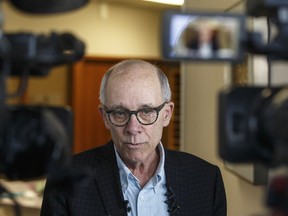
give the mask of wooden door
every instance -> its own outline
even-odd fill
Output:
[[[110,135],[108,130],[106,129],[99,112],[98,107],[100,103],[99,98],[99,90],[102,77],[107,70],[115,62],[96,60],[92,58],[85,58],[84,60],[75,64],[73,68],[72,83],[72,87],[73,91],[72,96],[72,105],[74,112],[74,153],[76,153],[98,146],[105,144],[110,139]]]

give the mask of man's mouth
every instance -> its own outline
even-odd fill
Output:
[[[132,147],[138,147],[144,144],[145,143],[138,142],[140,143],[135,143],[125,142],[125,145]]]

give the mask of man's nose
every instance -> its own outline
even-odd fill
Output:
[[[140,129],[141,131],[142,126],[140,122],[138,120],[135,114],[132,114],[130,117],[130,118],[126,126],[126,131],[131,134],[134,134],[139,133]]]

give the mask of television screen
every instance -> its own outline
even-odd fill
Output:
[[[164,58],[182,60],[220,60],[237,61],[243,58],[242,40],[245,35],[245,15],[222,13],[217,13],[183,12],[168,11],[164,13],[162,27],[163,27],[162,34],[162,49]]]

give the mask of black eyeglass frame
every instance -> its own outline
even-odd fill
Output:
[[[132,114],[134,114],[135,115],[138,122],[142,125],[151,125],[155,123],[158,119],[159,113],[163,108],[167,102],[165,100],[165,102],[158,106],[153,108],[150,108],[154,111],[156,111],[156,117],[154,121],[150,123],[143,123],[139,120],[138,115],[138,113],[144,108],[141,108],[135,111],[131,111],[125,108],[121,108],[126,111],[129,116],[126,123],[122,125],[122,124],[120,125],[116,124],[111,121],[110,114],[116,110],[108,110],[105,105],[105,111],[108,116],[109,121],[115,126],[119,127],[123,127],[127,125],[129,122],[131,118]]]

